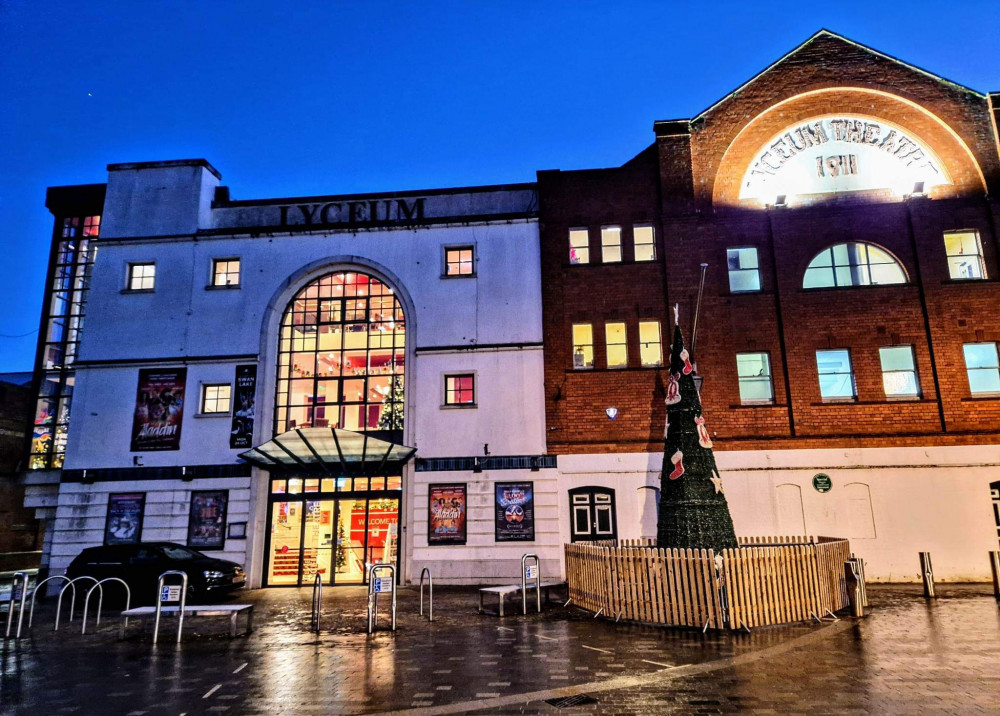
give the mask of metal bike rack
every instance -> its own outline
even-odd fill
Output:
[[[381,563],[370,566],[368,574],[368,634],[372,634],[377,625],[378,607],[378,594],[390,590],[392,594],[391,605],[391,631],[396,631],[396,609],[395,566],[391,564]],[[388,583],[389,589],[381,589],[386,582],[383,578],[377,578],[375,573],[381,570],[388,570],[390,577]]]
[[[86,595],[82,620],[81,634],[85,634],[89,603],[90,597],[94,589],[98,589],[99,595],[95,625],[99,626],[103,602],[103,587],[100,586],[107,582],[119,582],[125,587],[126,593],[126,600],[125,611],[128,611],[130,607],[130,588],[124,580],[114,577],[110,577],[102,580],[89,589]],[[124,616],[124,621],[123,628],[128,626],[128,618]]]
[[[321,575],[317,573],[314,580],[312,598],[311,628],[318,634],[320,633],[320,627],[322,604],[322,580]]]
[[[539,613],[542,611],[541,604],[541,595],[540,588],[541,582],[540,561],[537,555],[533,554],[524,554],[521,559],[522,610],[525,616],[527,613],[527,582],[532,578],[529,574],[529,566],[525,564],[528,559],[534,559],[534,577],[536,592],[536,606]]]
[[[421,572],[419,585],[420,589],[420,610],[419,614],[423,616],[423,593],[424,575],[427,575],[429,586],[429,609],[428,616],[430,622],[433,622],[433,584],[431,572],[428,567],[424,567]]]
[[[929,598],[936,598],[933,569],[931,561],[931,556],[929,552],[920,552],[919,557],[924,593],[924,597]]]
[[[186,572],[178,570],[170,570],[161,574],[158,580],[156,596],[156,605],[153,636],[151,641],[154,645],[157,641],[161,615],[162,603],[161,595],[167,576],[181,576],[181,587],[178,617],[177,643],[181,642],[188,583],[188,577]]]
[[[29,575],[25,572],[19,571],[14,573],[12,580],[11,590],[5,635],[5,639],[10,637],[12,626],[13,615],[17,601],[20,601],[18,621],[15,639],[20,638],[22,629],[23,619],[23,614],[27,595]],[[18,593],[18,585],[20,582],[20,590]]]
[[[35,602],[38,592],[43,585],[52,580],[61,579],[69,583],[73,581],[68,576],[64,575],[55,575],[45,579],[38,583],[32,593],[32,597],[29,612],[29,618],[28,629],[32,627]],[[75,584],[72,588],[74,595],[75,593]]]
[[[76,591],[74,583],[83,580],[88,580],[92,581],[96,584],[100,581],[95,578],[87,575],[84,575],[70,580],[60,591],[57,603],[57,608],[54,631],[58,631],[60,620],[62,599],[67,588],[72,588],[70,611],[68,621],[72,621],[75,607],[75,603]]]

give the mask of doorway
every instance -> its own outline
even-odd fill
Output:
[[[617,539],[617,529],[614,490],[609,488],[595,487],[572,488],[569,492],[570,506],[571,542]]]

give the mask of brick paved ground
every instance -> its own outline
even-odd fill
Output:
[[[938,601],[928,605],[915,587],[871,587],[870,595],[875,614],[862,622],[762,629],[750,634],[679,632],[595,620],[573,608],[550,607],[543,615],[496,617],[476,615],[474,589],[438,589],[434,624],[418,617],[416,592],[401,589],[397,632],[365,636],[364,592],[355,588],[327,590],[324,630],[318,637],[308,631],[309,590],[268,590],[239,595],[239,600],[256,603],[258,628],[251,637],[230,640],[223,622],[193,621],[180,648],[168,640],[154,648],[137,628],[126,642],[117,642],[114,622],[93,635],[80,636],[77,625],[53,635],[51,605],[41,609],[32,636],[4,649],[0,712],[7,714],[299,714],[364,713],[408,709],[425,713],[759,713],[983,713],[1000,711],[1000,608],[984,586],[940,586]],[[544,699],[588,695],[597,702],[576,708],[556,709]]]

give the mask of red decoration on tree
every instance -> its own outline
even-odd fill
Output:
[[[675,480],[681,477],[685,471],[683,464],[683,455],[682,451],[678,450],[671,456],[670,460],[674,465],[674,470],[667,476],[671,480]]]
[[[684,375],[690,375],[693,371],[693,367],[690,361],[690,355],[686,348],[681,350],[679,356],[683,362],[684,366],[682,371]]]
[[[699,439],[699,446],[706,448],[712,448],[713,444],[706,427],[704,417],[699,415],[694,419],[695,425],[696,423]]]
[[[680,374],[676,374],[670,373],[666,390],[666,405],[673,405],[681,401],[679,382]]]

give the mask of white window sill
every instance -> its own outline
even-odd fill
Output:
[[[474,409],[478,407],[478,403],[463,403],[459,404],[444,404],[439,407],[443,410],[458,409]]]
[[[203,418],[214,418],[231,417],[231,411],[225,411],[227,412],[200,413],[196,413],[193,417],[198,419]]]

